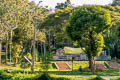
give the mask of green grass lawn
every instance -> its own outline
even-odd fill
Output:
[[[81,66],[83,70],[84,69],[88,68],[88,62],[86,61],[74,61],[74,63],[73,67],[74,71],[72,73],[72,70],[59,70],[55,68],[56,67],[52,65],[56,62],[60,62],[58,61],[51,61],[49,65],[50,67],[48,71],[48,73],[52,76],[50,77],[57,78],[65,78],[67,80],[88,80],[92,78],[93,78],[92,74],[91,72],[79,71],[79,67]],[[31,72],[31,68],[30,67],[26,69],[24,69],[20,68],[20,67],[19,63],[16,67],[3,65],[1,66],[0,67],[1,70],[6,70],[11,69],[12,71],[12,73],[8,73],[8,75],[10,75],[14,76],[13,78],[17,79],[17,77],[25,78],[29,78],[28,79],[36,77],[36,75],[40,75],[43,71],[42,70],[39,74],[40,69],[41,71],[40,67],[41,63],[40,62],[36,62],[35,67],[35,71],[38,73],[34,74],[28,73]],[[104,69],[106,70],[96,72],[96,76],[112,76],[114,77],[108,77],[110,78],[106,77],[102,77],[106,80],[115,80],[116,78],[114,76],[118,76],[120,75],[120,71],[115,69],[113,69],[107,68],[109,69]],[[69,66],[72,66],[72,62],[71,61],[67,62],[71,65]],[[104,61],[99,61],[100,63],[104,63]],[[84,75],[89,75],[86,77],[84,77]]]
[[[73,73],[71,69],[69,70],[60,70],[56,68],[54,68],[56,67],[52,65],[57,61],[51,61],[49,65],[49,67],[48,72],[52,74],[65,75],[91,75],[93,74],[89,71],[90,72],[86,71],[85,72],[84,69],[88,68],[88,62],[86,61],[74,61],[73,70],[74,68]],[[96,75],[104,76],[108,76],[108,75],[112,76],[116,76],[120,75],[120,71],[119,70],[107,68],[108,69],[106,69],[102,71],[98,71],[97,70]],[[3,65],[1,66],[0,67],[1,70],[6,70],[10,69],[14,72],[25,72],[23,71],[27,72],[31,72],[31,67],[25,69],[21,68],[20,67],[19,63],[16,67]],[[36,72],[43,71],[40,67],[41,63],[40,62],[36,62],[35,66],[35,70]],[[79,67],[81,66],[83,70],[83,71],[79,71]],[[67,62],[71,65],[69,66],[72,66],[72,62],[71,61]],[[102,62],[100,61],[100,63],[104,63]]]
[[[60,75],[50,74],[50,76],[52,79],[53,80],[93,80],[93,78],[98,77],[96,75],[84,76],[70,75],[65,76],[67,75]],[[34,80],[34,79],[39,77],[41,74],[42,73],[32,74],[25,74],[27,73],[23,74],[21,73],[13,74],[9,73],[4,77],[9,76],[11,76],[11,78],[7,78],[4,80]],[[118,77],[100,77],[103,78],[105,80],[120,80],[120,78]],[[98,80],[97,78],[96,80]],[[40,78],[40,80],[41,80],[41,79]],[[100,79],[99,78],[99,80],[100,80]]]
[[[73,61],[73,68],[74,70],[78,70],[80,67],[83,68],[88,68],[89,65],[87,61]],[[69,62],[70,66],[72,66],[72,62]]]

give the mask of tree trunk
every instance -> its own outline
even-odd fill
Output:
[[[12,29],[10,32],[10,49],[9,47],[10,51],[10,65],[11,67],[12,59]]]
[[[38,43],[40,42],[36,41],[36,47],[38,51]]]
[[[93,33],[91,30],[89,34],[90,44],[90,54],[91,54],[95,51],[93,51],[94,49],[93,40],[94,42]],[[90,66],[91,70],[92,74],[93,73],[94,76],[95,72],[95,62],[94,64],[95,60],[94,62],[94,56],[91,55],[90,57],[90,64],[91,68]]]
[[[0,66],[1,64],[1,58],[2,46],[2,41],[0,39]]]
[[[41,53],[43,56],[43,51],[42,42],[40,46],[41,46]]]
[[[49,30],[48,37],[48,49],[51,57],[51,35]]]
[[[7,64],[8,57],[7,53],[8,55],[8,36],[7,34],[6,41],[6,47],[5,58],[5,63]]]
[[[46,54],[46,46],[45,41],[43,46],[44,48],[44,58]]]
[[[34,69],[35,61],[35,49],[36,45],[35,47],[36,43],[36,25],[35,24],[34,29],[33,42],[33,47],[32,60],[32,73],[34,73]]]
[[[94,57],[91,57],[90,60],[91,71],[93,74],[94,76],[95,72],[95,64]]]
[[[89,63],[88,61],[89,65],[89,69],[91,69],[91,63],[92,65],[91,61],[91,57],[89,55],[88,57]]]
[[[16,67],[18,62],[18,58],[16,57],[15,56],[15,61],[14,66]]]
[[[72,74],[73,72],[73,58],[72,60]]]
[[[54,37],[53,36],[54,43],[54,47],[56,50],[56,41]]]

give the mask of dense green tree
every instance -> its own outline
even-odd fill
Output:
[[[44,15],[48,15],[44,13],[48,12],[48,10],[43,8],[37,7],[39,6],[32,2],[30,3],[28,3],[28,0],[2,0],[0,4],[1,4],[0,7],[1,12],[0,14],[3,16],[0,16],[2,26],[4,27],[7,32],[11,32],[12,35],[13,33],[13,36],[11,36],[9,35],[13,42],[12,53],[14,55],[13,58],[16,62],[18,58],[18,54],[19,56],[20,51],[22,51],[22,48],[18,49],[17,49],[20,45],[22,46],[24,46],[26,43],[26,41],[30,41],[32,42],[33,35],[33,31],[35,24],[38,24],[38,22],[42,22],[44,17],[46,16]],[[40,32],[39,30],[37,38],[39,41],[43,41],[43,39],[41,39],[44,34],[44,33],[41,32],[41,35]],[[15,28],[17,28],[13,31],[12,31],[14,27]],[[21,42],[25,44],[23,44],[21,45]],[[37,10],[34,10],[35,9]]]
[[[70,1],[70,0],[66,0],[65,3],[56,3],[58,4],[54,7],[57,9],[62,9],[62,10],[69,7],[72,7],[72,5]]]
[[[113,0],[112,4],[110,5],[115,6],[120,5],[120,0]]]
[[[0,66],[1,64],[1,58],[2,46],[2,41],[3,41],[5,37],[4,37],[6,33],[5,34],[4,28],[1,24],[0,29]]]
[[[100,55],[99,54],[102,50],[104,46],[104,40],[102,34],[102,32],[104,32],[111,27],[111,19],[109,11],[106,10],[98,6],[84,6],[77,9],[78,10],[73,11],[72,15],[70,16],[69,23],[66,29],[66,31],[70,39],[75,42],[79,44],[80,44],[81,48],[86,48],[84,49],[83,49],[87,56],[88,56],[91,68],[91,70],[93,73],[94,75],[95,71],[94,60],[96,56]]]
[[[119,16],[120,6],[113,6],[107,5],[109,6],[103,6],[104,8],[109,10],[111,15],[111,19],[113,24],[111,29],[110,29],[104,34],[105,42],[105,50],[107,51],[108,55],[112,55],[110,56],[115,57],[120,58],[119,49],[119,43],[120,45],[119,39],[119,35],[118,37],[120,22],[119,24],[120,17]]]
[[[5,12],[5,11],[2,7],[5,5],[1,3],[3,2],[3,0],[1,1],[0,2],[0,65],[1,63],[1,57],[2,45],[2,41],[5,40],[6,36],[7,33],[6,28],[2,22],[2,19],[1,19]]]
[[[46,14],[48,14],[46,12],[48,12],[48,10],[47,9],[39,8],[39,5],[41,2],[40,0],[39,3],[36,5],[33,2],[30,3],[31,6],[30,11],[31,11],[31,21],[34,24],[34,32],[33,32],[33,43],[32,44],[33,45],[33,50],[32,50],[33,52],[32,52],[32,72],[34,72],[34,64],[35,64],[35,48],[37,47],[35,45],[36,45],[36,30],[37,30],[39,24],[40,25],[39,23],[41,23],[43,18],[45,17]],[[45,13],[46,13],[46,14]],[[41,37],[40,37],[41,38]]]
[[[30,37],[32,33],[33,28],[31,27],[33,27],[32,24],[29,19],[28,10],[27,10],[28,8],[27,3],[28,5],[28,0],[21,1],[19,0],[13,0],[9,1],[7,0],[3,0],[1,4],[2,5],[1,8],[4,13],[1,17],[1,23],[2,23],[4,28],[6,28],[7,33],[10,32],[11,32],[10,35],[9,34],[11,40],[18,43],[18,44],[26,38]],[[17,29],[13,31],[13,28],[17,28]],[[12,45],[12,42],[10,42],[10,45]],[[13,50],[12,54],[14,54],[14,52]],[[10,48],[10,53],[11,53],[11,49]],[[13,33],[13,37],[12,35]],[[13,48],[14,49],[14,45]],[[9,47],[11,48],[13,47]]]
[[[45,29],[47,34],[47,38],[48,46],[51,46],[49,47],[48,48],[49,52],[53,51],[55,49],[60,48],[64,48],[62,47],[67,46],[71,44],[66,35],[65,30],[66,25],[68,21],[69,16],[72,10],[72,8],[67,8],[63,10],[56,10],[55,12],[48,15],[40,26],[40,28],[41,28]]]

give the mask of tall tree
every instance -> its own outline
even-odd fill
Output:
[[[71,44],[66,35],[65,30],[66,24],[68,23],[68,19],[71,12],[72,12],[72,8],[67,8],[63,10],[56,10],[55,12],[48,15],[40,26],[40,28],[45,29],[47,32],[48,37],[47,38],[49,48],[48,46],[48,48],[49,52],[53,51],[58,48],[63,48],[65,46],[69,46],[67,45]]]
[[[33,48],[32,61],[32,72],[34,72],[35,56],[35,51],[36,37],[36,30],[38,26],[42,21],[45,16],[44,13],[48,12],[47,9],[40,8],[39,5],[41,2],[40,0],[39,2],[36,6],[34,2],[31,2],[30,4],[31,16],[31,20],[34,25],[33,39]]]
[[[2,61],[1,60],[1,56],[2,46],[2,42],[5,38],[6,32],[7,34],[6,28],[2,22],[2,16],[4,15],[5,11],[3,7],[4,6],[3,1],[3,0],[1,0],[0,3],[0,66]]]
[[[0,13],[1,14],[3,15],[1,17],[0,15],[1,23],[2,24],[4,28],[6,28],[8,32],[12,31],[11,35],[13,33],[13,36],[11,36],[12,40],[13,41],[14,41],[15,46],[13,46],[13,51],[15,51],[20,52],[16,50],[14,50],[14,48],[17,44],[18,46],[22,43],[20,42],[25,42],[27,40],[32,40],[33,34],[34,23],[33,22],[34,19],[32,18],[36,18],[36,21],[34,22],[39,22],[43,20],[45,13],[46,11],[47,13],[47,10],[43,8],[40,8],[34,4],[28,3],[28,0],[2,0],[0,3],[1,5],[0,10],[3,10]],[[33,14],[32,10],[36,7],[38,7],[36,11]],[[13,56],[14,54],[15,53],[17,52],[13,52]],[[15,27],[16,29],[13,31],[13,30]],[[33,16],[35,15],[37,14],[37,16]]]
[[[10,45],[12,45],[12,44],[13,39],[15,43],[16,41],[19,45],[20,41],[22,41],[25,39],[23,38],[28,38],[28,36],[32,36],[30,34],[32,29],[31,27],[32,25],[29,19],[29,15],[27,15],[28,13],[27,8],[28,0],[21,1],[19,0],[12,0],[10,1],[6,0],[2,0],[1,6],[2,5],[1,9],[2,9],[4,13],[1,17],[1,22],[3,25],[3,27],[5,27],[7,31],[7,32],[11,32],[10,38],[11,40]],[[12,52],[13,55],[15,53],[13,52],[12,51],[12,46],[10,48],[10,53]],[[14,32],[13,30],[14,29],[17,28]],[[11,35],[14,33],[15,33],[13,36]]]
[[[0,66],[2,61],[1,62],[1,58],[2,46],[2,41],[5,35],[4,30],[2,26],[0,26]]]
[[[70,16],[69,23],[66,29],[66,31],[71,40],[77,43],[82,47],[80,48],[86,48],[82,50],[85,52],[89,59],[91,71],[92,71],[94,75],[95,71],[95,68],[94,63],[95,57],[99,55],[99,54],[102,50],[104,45],[104,40],[102,35],[102,31],[103,32],[110,28],[111,26],[111,19],[109,11],[106,10],[98,6],[84,6],[77,9],[78,10],[73,11],[72,15]]]

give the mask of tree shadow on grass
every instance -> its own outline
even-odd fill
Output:
[[[71,71],[49,71],[48,73],[52,74],[61,75],[92,75],[92,72],[88,71],[82,71],[74,70],[73,72]],[[120,74],[120,70],[118,69],[104,69],[106,70],[98,71],[97,70],[96,75],[99,76],[119,76]]]
[[[120,74],[120,73],[119,69],[106,69],[100,72],[97,72],[96,75],[101,76],[119,76]]]
[[[47,72],[51,74],[62,75],[92,75],[92,73],[90,72],[84,72],[76,70],[72,71],[74,72],[70,71],[49,71]]]

